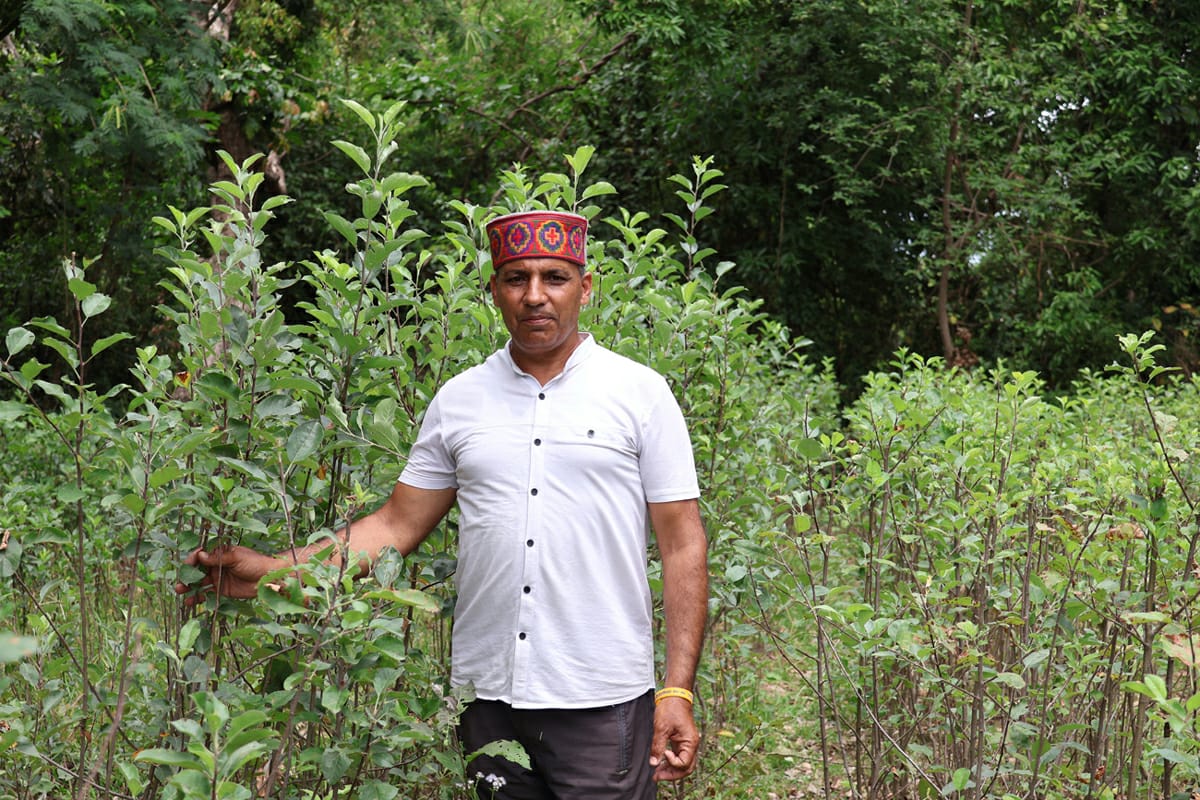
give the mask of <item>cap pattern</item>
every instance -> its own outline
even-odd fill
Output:
[[[534,211],[504,215],[493,220],[486,226],[493,265],[498,267],[509,261],[521,258],[549,257],[560,258],[581,266],[586,263],[586,245],[587,219],[581,216],[564,212],[544,211]]]

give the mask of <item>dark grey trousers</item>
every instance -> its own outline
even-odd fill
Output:
[[[466,776],[480,800],[653,800],[657,793],[649,758],[653,727],[654,707],[652,691],[624,704],[590,709],[554,710],[515,710],[500,701],[476,701],[468,705],[460,719],[458,734],[465,754],[469,755],[492,741],[513,740],[522,744],[532,763],[529,770],[501,757],[479,756],[467,765]]]

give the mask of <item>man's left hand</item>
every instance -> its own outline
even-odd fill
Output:
[[[654,781],[674,781],[685,777],[693,771],[699,743],[699,734],[694,721],[691,703],[681,698],[667,697],[656,706],[654,721],[654,733],[651,746],[650,765],[655,768]]]

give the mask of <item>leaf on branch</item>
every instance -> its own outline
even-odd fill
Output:
[[[0,401],[0,423],[12,421],[18,419],[31,409],[31,407],[16,401]]]
[[[1190,667],[1200,666],[1200,634],[1169,634],[1162,637],[1162,645],[1165,652],[1170,656],[1178,659]]]
[[[467,756],[463,759],[469,763],[473,758],[483,755],[503,758],[527,769],[531,769],[529,755],[519,743],[513,740],[501,740],[490,742]]]
[[[294,464],[307,458],[315,453],[320,445],[324,434],[323,424],[316,420],[308,420],[297,425],[287,440],[286,451],[289,462]]]
[[[14,327],[8,331],[6,338],[6,344],[10,356],[15,355],[30,344],[35,340],[35,335],[30,331],[23,327]]]

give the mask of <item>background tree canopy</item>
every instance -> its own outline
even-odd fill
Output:
[[[766,310],[831,358],[847,387],[902,346],[964,365],[1002,362],[1040,371],[1054,387],[1115,358],[1119,331],[1159,329],[1172,362],[1191,371],[1197,363],[1200,209],[1198,141],[1200,6],[1147,2],[1010,2],[863,0],[520,0],[396,3],[368,0],[248,0],[241,3],[30,1],[5,4],[0,49],[0,289],[4,327],[62,311],[61,259],[99,259],[88,273],[122,310],[104,324],[155,338],[163,267],[151,216],[204,201],[203,186],[222,175],[216,152],[267,153],[268,187],[297,200],[280,211],[279,260],[300,259],[336,243],[321,213],[345,208],[344,169],[327,147],[353,125],[336,99],[350,96],[376,108],[406,100],[407,127],[395,159],[433,184],[416,207],[416,224],[433,224],[453,198],[488,203],[498,171],[518,161],[536,170],[562,168],[562,155],[585,143],[598,148],[592,170],[615,184],[625,205],[659,212],[676,202],[666,178],[698,155],[712,156],[727,186],[702,242],[738,265],[737,279],[765,301]],[[133,352],[116,346],[95,367],[97,381],[120,381]]]
[[[383,558],[366,584],[320,562],[252,601],[182,608],[171,586],[197,577],[182,556],[197,546],[236,541],[274,551],[318,539],[386,496],[430,398],[446,378],[496,349],[505,332],[481,293],[489,268],[481,228],[492,214],[538,205],[584,206],[596,232],[590,250],[600,286],[583,322],[608,346],[656,367],[672,384],[691,423],[710,541],[710,622],[700,683],[706,757],[676,798],[765,796],[1139,798],[1184,796],[1200,784],[1198,604],[1200,433],[1195,399],[1197,352],[1197,3],[864,0],[507,0],[397,3],[380,0],[0,0],[0,474],[0,797],[458,799],[467,776],[451,730],[467,691],[445,690],[457,527],[452,519],[406,559]]]

